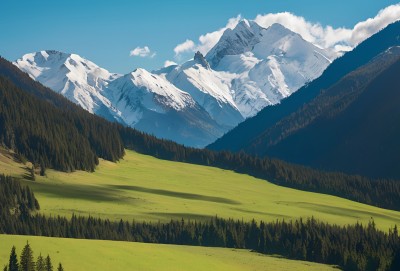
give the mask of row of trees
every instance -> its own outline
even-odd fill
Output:
[[[30,211],[40,210],[39,201],[36,199],[32,190],[27,186],[23,186],[20,182],[15,180],[11,177],[3,175],[0,175],[0,209],[7,209],[8,213],[19,215],[19,214],[28,215]]]
[[[16,248],[14,245],[11,250],[8,265],[4,265],[3,271],[52,271],[54,270],[50,256],[43,257],[40,253],[35,262],[33,251],[29,243],[27,242],[22,251],[19,262],[18,257],[16,252]],[[65,271],[61,263],[60,262],[56,271]]]
[[[74,214],[70,220],[64,217],[48,217],[38,214],[17,213],[9,211],[13,203],[6,203],[0,206],[0,233],[72,238],[131,241],[154,243],[173,244],[251,249],[266,254],[278,254],[293,259],[307,260],[322,263],[337,265],[346,270],[400,270],[400,239],[397,227],[386,233],[377,229],[373,221],[366,225],[359,224],[346,226],[329,225],[311,218],[305,220],[265,222],[248,222],[230,219],[214,218],[204,222],[194,221],[176,221],[172,220],[168,223],[155,223],[118,221],[89,217],[79,217]],[[0,176],[0,187],[3,182],[4,177]]]

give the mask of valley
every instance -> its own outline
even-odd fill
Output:
[[[342,4],[304,5],[314,22],[302,17],[304,12],[288,3],[270,1],[265,9],[248,1],[236,7],[237,17],[225,18],[239,2],[186,5],[177,1],[159,1],[156,9],[147,3],[112,3],[100,2],[89,6],[25,4],[23,16],[20,6],[9,2],[0,21],[0,27],[6,36],[0,58],[0,267],[3,271],[138,270],[224,270],[280,271],[293,270],[400,271],[400,144],[400,91],[400,3],[384,7],[368,5],[371,11],[381,8],[374,18],[358,4],[348,2],[345,9]]]
[[[287,220],[312,217],[333,224],[345,225],[359,222],[365,225],[373,219],[379,229],[386,231],[400,223],[400,212],[382,209],[333,196],[296,190],[275,185],[263,180],[226,170],[216,168],[162,160],[149,156],[126,150],[126,155],[117,163],[102,160],[94,173],[79,171],[68,173],[51,170],[46,171],[46,177],[36,176],[36,181],[23,181],[32,188],[41,206],[40,213],[53,216],[61,215],[69,217],[73,214],[77,215],[107,218],[112,220],[165,222],[182,219],[206,221],[215,216],[250,221],[254,218],[257,221]],[[18,178],[23,172],[21,164],[9,161],[8,167]]]

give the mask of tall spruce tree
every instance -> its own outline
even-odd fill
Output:
[[[48,254],[45,260],[45,271],[53,271],[53,267],[50,256]]]
[[[16,249],[14,245],[11,250],[9,261],[8,271],[18,271],[19,269],[18,256],[17,258]]]
[[[37,259],[36,264],[36,270],[39,271],[46,271],[45,266],[45,261],[41,254],[40,254]]]
[[[33,256],[33,252],[31,248],[29,243],[27,241],[27,243],[23,249],[23,250],[20,257],[20,271],[36,271],[35,268],[35,264]]]

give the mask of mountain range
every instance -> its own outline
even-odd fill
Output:
[[[338,55],[332,51],[320,48],[306,41],[302,37],[279,24],[275,24],[266,29],[251,21],[241,20],[234,29],[227,29],[218,42],[205,56],[197,52],[192,59],[180,65],[174,65],[150,72],[139,68],[125,75],[111,73],[79,55],[49,50],[26,54],[13,63],[32,78],[72,101],[88,111],[106,118],[154,135],[161,138],[170,139],[189,146],[202,147],[212,142],[247,118],[254,116],[266,106],[276,104],[319,76]]]

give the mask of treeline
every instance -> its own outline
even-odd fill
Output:
[[[15,180],[11,177],[0,175],[0,212],[4,213],[8,212],[9,213],[18,215],[23,214],[27,215],[31,211],[39,210],[40,208],[39,203],[35,197],[33,191],[27,186],[22,186],[19,182]]]
[[[22,251],[19,262],[15,246],[13,246],[11,250],[9,259],[8,264],[4,266],[3,271],[52,271],[54,270],[52,262],[50,256],[43,257],[40,253],[36,260],[34,260],[33,251],[29,243],[27,242]],[[65,271],[61,263],[60,262],[56,271]]]
[[[62,217],[47,217],[37,214],[17,213],[9,211],[14,202],[9,201],[2,203],[3,209],[0,213],[0,233],[57,237],[130,241],[153,243],[173,244],[250,249],[265,254],[279,254],[288,258],[337,265],[346,270],[400,270],[400,240],[397,227],[387,233],[377,230],[372,220],[366,227],[360,224],[348,226],[341,226],[331,225],[312,219],[291,221],[259,222],[246,222],[238,220],[214,218],[206,222],[190,221],[171,221],[167,223],[142,223],[122,221],[116,222],[98,218],[73,216],[69,219]],[[0,186],[3,186],[5,176],[0,176]],[[19,186],[15,185],[17,191]]]
[[[261,222],[247,222],[229,219],[214,218],[207,222],[189,221],[171,221],[167,223],[139,223],[122,221],[116,222],[90,217],[86,218],[74,216],[69,220],[64,217],[56,217],[48,218],[38,215],[18,220],[14,219],[1,223],[0,232],[10,234],[37,235],[42,236],[71,238],[128,241],[151,243],[250,249],[265,254],[278,254],[290,259],[303,260],[339,266],[345,270],[353,271],[386,270],[400,270],[400,242],[397,228],[386,234],[376,228],[373,222],[365,226],[359,224],[348,226],[342,226],[330,225],[313,219],[289,221]]]
[[[108,122],[83,110],[49,89],[30,79],[28,75],[21,72],[13,65],[0,57],[0,73],[8,78],[0,77],[0,144],[12,149],[24,156],[42,169],[48,167],[64,171],[72,171],[78,169],[93,171],[98,161],[98,157],[113,161],[120,159],[124,153],[124,147],[145,154],[151,155],[163,159],[217,167],[255,176],[280,185],[308,191],[330,194],[372,205],[396,210],[400,210],[400,182],[389,180],[372,180],[367,178],[339,173],[327,173],[273,159],[253,157],[244,153],[217,152],[208,150],[189,148],[171,141],[159,139],[131,128],[124,127],[119,124]],[[22,90],[15,86],[16,82],[24,89]],[[54,105],[62,107],[57,109]]]

